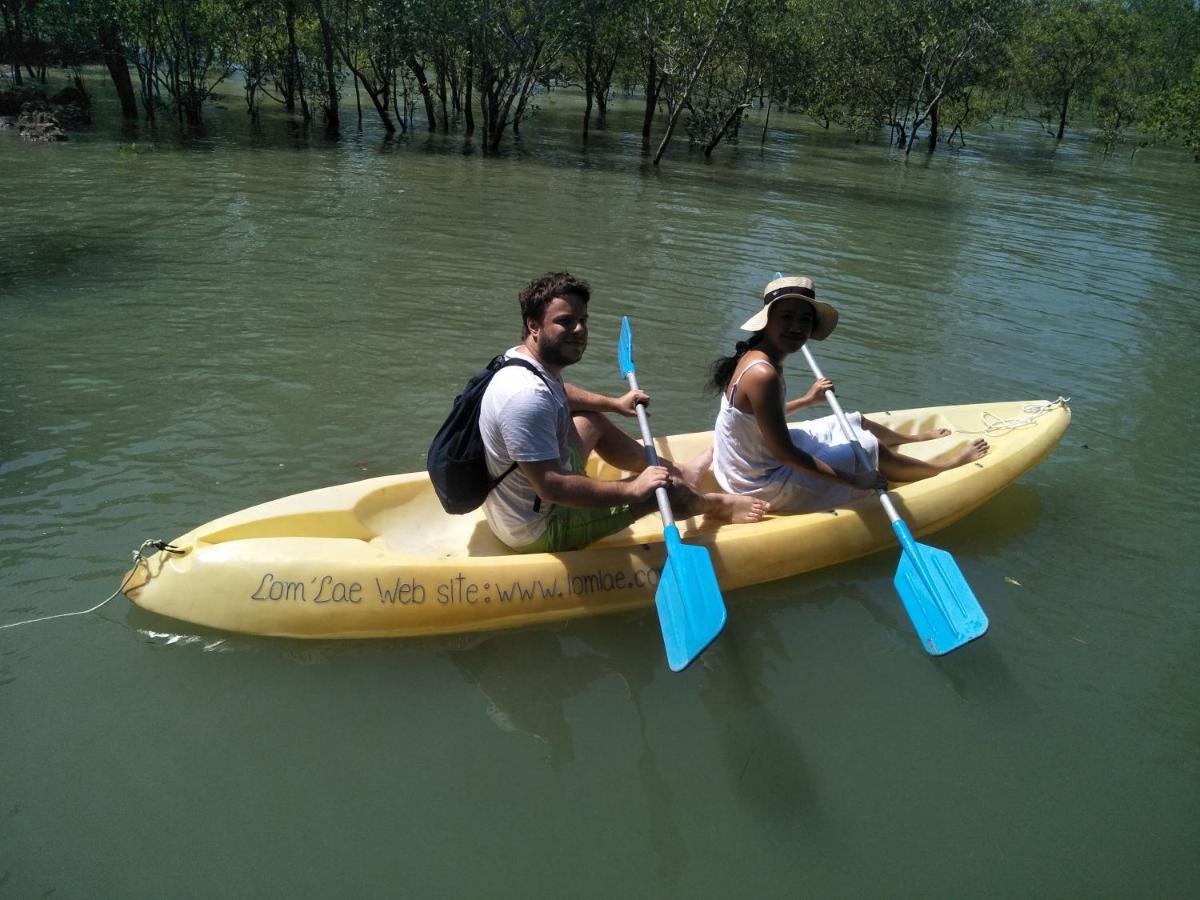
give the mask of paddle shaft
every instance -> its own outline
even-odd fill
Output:
[[[644,404],[638,403],[635,407],[647,455],[650,465],[659,465],[659,459],[654,447]],[[664,525],[669,526],[674,523],[674,517],[666,490],[660,487],[655,490],[655,495]],[[630,370],[626,376],[631,389],[635,391],[639,390],[635,372]]]
[[[875,469],[865,451],[859,443],[839,402],[832,390],[825,390],[824,395],[825,399],[833,410],[845,435],[852,445],[856,456],[861,466],[869,470]],[[881,489],[878,493],[880,501],[893,525],[901,519],[886,491]],[[809,367],[818,381],[825,377],[806,344],[800,348]]]
[[[896,510],[886,489],[880,489],[878,495],[902,548],[901,559],[895,580],[896,587],[926,652],[937,655],[946,653],[985,633],[988,619],[950,554],[917,543],[907,525]],[[835,414],[861,465],[870,470],[870,461],[857,439],[833,391],[826,390],[823,395]],[[815,377],[820,381],[824,376],[807,346],[801,346],[804,356]]]

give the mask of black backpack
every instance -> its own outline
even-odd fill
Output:
[[[505,359],[503,355],[496,357],[482,370],[473,376],[455,399],[449,414],[434,438],[427,453],[427,470],[436,493],[445,511],[452,514],[464,514],[477,509],[496,486],[516,468],[515,462],[498,478],[492,479],[487,468],[485,447],[479,429],[480,412],[484,394],[493,377],[504,367],[516,365],[525,367],[546,381],[544,374],[533,364],[518,358]]]

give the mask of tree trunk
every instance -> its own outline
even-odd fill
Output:
[[[740,117],[744,111],[749,105],[746,101],[737,105],[726,119],[719,131],[714,135],[704,149],[704,153],[705,157],[710,157],[712,152],[721,141],[729,130]]]
[[[128,64],[115,27],[109,21],[101,26],[99,36],[103,58],[118,95],[124,119],[137,121],[138,115],[137,101],[129,71]]]
[[[688,104],[691,92],[699,75],[707,61],[713,47],[719,35],[731,5],[732,0],[726,0],[722,11],[713,27],[713,31],[702,53],[700,58],[691,74],[683,92],[670,116],[666,132],[653,159],[653,165],[658,165],[671,139],[679,117],[682,111]]]
[[[594,89],[594,50],[590,42],[585,50],[584,69],[585,108],[583,119],[582,141],[586,144],[588,140],[591,115],[593,107]]]
[[[354,84],[357,119],[357,125],[360,132],[362,128],[362,109],[360,87],[360,79],[356,70],[354,72]]]
[[[473,79],[473,62],[469,61],[463,77],[464,92],[463,111],[466,134],[470,135],[474,133],[475,125],[472,101]]]
[[[24,50],[23,29],[21,15],[23,3],[19,1],[15,5],[15,11],[13,34],[13,60],[12,64],[14,81],[15,86],[22,86],[23,84],[20,67],[20,60]]]
[[[940,99],[931,106],[929,113],[929,122],[928,151],[933,152],[937,145],[939,133],[939,123]]]
[[[436,132],[436,113],[431,91],[424,68],[414,55],[410,54],[406,59],[406,63],[415,76],[425,105],[429,132]]]
[[[1070,90],[1064,92],[1060,110],[1060,120],[1057,132],[1056,139],[1061,141],[1064,135],[1069,103]]]
[[[438,77],[437,85],[438,89],[438,96],[441,108],[441,126],[443,133],[449,133],[449,109],[447,91],[447,80],[446,65],[438,65],[437,73]]]
[[[339,99],[336,77],[334,44],[332,26],[327,17],[321,0],[313,0],[318,17],[323,39],[324,63],[326,78],[326,135],[336,139],[340,134],[340,120],[338,104]]]
[[[608,98],[617,57],[614,53],[603,73],[598,74],[595,90],[595,96],[597,107],[597,115],[596,126],[603,129],[607,123],[607,110]]]
[[[652,49],[648,54],[647,60],[645,94],[645,104],[642,133],[643,142],[648,146],[650,140],[653,120],[657,106],[659,87],[657,60]]]
[[[773,101],[773,77],[768,91],[765,117],[760,143],[760,151],[765,149],[765,142],[769,126],[769,122]]]
[[[288,53],[285,71],[285,81],[284,90],[286,111],[290,114],[295,114],[295,100],[300,81],[299,76],[298,51],[296,35],[296,19],[295,0],[287,0],[285,7],[286,25],[288,40]]]

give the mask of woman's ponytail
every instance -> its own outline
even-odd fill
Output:
[[[764,333],[760,331],[754,333],[748,340],[736,342],[733,356],[718,357],[711,365],[711,377],[708,387],[715,392],[723,393],[734,373],[743,355],[760,344]]]

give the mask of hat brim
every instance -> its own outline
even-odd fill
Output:
[[[837,309],[830,305],[810,298],[801,294],[790,294],[774,298],[741,326],[741,330],[756,332],[765,328],[768,322],[770,309],[773,304],[784,299],[799,299],[808,303],[814,309],[815,319],[813,330],[810,335],[810,339],[820,341],[829,336],[836,327],[839,316]]]

